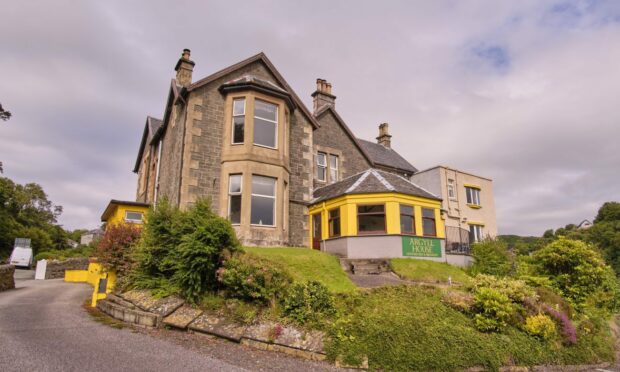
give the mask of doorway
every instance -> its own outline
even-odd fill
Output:
[[[322,249],[321,248],[320,244],[322,236],[321,219],[321,213],[317,213],[312,215],[312,248],[318,250]]]

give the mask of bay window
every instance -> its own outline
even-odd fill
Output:
[[[436,230],[435,209],[423,208],[422,209],[423,236],[436,236]]]
[[[233,106],[232,135],[232,144],[244,144],[245,116],[245,98],[240,99],[235,99],[233,102]]]
[[[341,233],[340,228],[340,210],[341,209],[338,208],[331,210],[328,213],[329,238],[330,237],[335,237],[340,236]]]
[[[228,215],[229,219],[232,224],[240,224],[241,216],[242,189],[242,175],[238,174],[234,175],[229,175],[229,198]]]
[[[358,229],[358,233],[361,234],[385,233],[386,231],[385,207],[382,203],[381,205],[360,205],[357,207]]]
[[[415,227],[414,206],[404,205],[400,204],[400,220],[401,234],[415,234]]]
[[[253,175],[252,180],[251,207],[251,224],[258,225],[275,226],[275,210],[276,188],[276,178]]]
[[[275,105],[258,99],[254,101],[254,144],[272,148],[277,148],[277,125],[278,107]]]

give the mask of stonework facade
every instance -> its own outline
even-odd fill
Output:
[[[210,199],[214,211],[230,219],[242,243],[249,245],[277,245],[310,246],[310,233],[308,211],[315,189],[377,166],[335,110],[335,97],[331,91],[331,85],[322,79],[317,79],[317,91],[313,93],[314,103],[311,113],[264,54],[259,54],[199,80],[192,79],[194,62],[190,60],[190,50],[185,50],[176,66],[177,76],[172,80],[161,126],[146,125],[138,158],[134,170],[138,175],[137,201],[153,204],[163,198],[184,209],[200,198]],[[321,152],[331,164],[324,169],[325,182],[318,179],[317,156]]]

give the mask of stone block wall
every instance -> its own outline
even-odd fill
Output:
[[[13,265],[0,265],[0,292],[3,291],[15,288],[14,276],[15,268]]]
[[[45,275],[45,279],[55,279],[64,278],[65,274],[65,270],[87,270],[89,263],[89,258],[71,258],[63,261],[53,260],[48,261]]]

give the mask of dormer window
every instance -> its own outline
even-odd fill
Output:
[[[245,118],[245,98],[241,99],[235,99],[233,102],[233,120],[232,125],[233,129],[232,138],[232,144],[244,144]]]
[[[278,108],[276,105],[256,99],[254,105],[254,144],[271,148],[277,148],[277,126]]]

